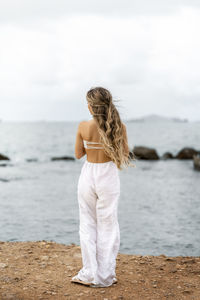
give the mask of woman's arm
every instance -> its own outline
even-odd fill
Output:
[[[84,146],[82,137],[81,132],[82,126],[84,122],[85,121],[83,121],[79,123],[76,136],[75,149],[75,157],[78,159],[82,158],[86,153]]]
[[[129,156],[129,151],[128,140],[126,126],[123,122],[122,125],[123,123],[123,128],[124,142],[124,147],[126,156]]]

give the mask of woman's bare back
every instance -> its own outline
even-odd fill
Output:
[[[81,130],[81,135],[83,140],[90,142],[96,142],[97,144],[88,144],[89,148],[85,148],[86,153],[88,162],[97,163],[102,163],[107,162],[111,160],[111,158],[105,154],[104,149],[90,149],[89,147],[102,147],[102,144],[99,144],[97,143],[100,143],[100,136],[98,132],[97,126],[94,120],[94,119],[91,120],[83,122]]]

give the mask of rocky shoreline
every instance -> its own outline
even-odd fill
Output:
[[[107,288],[93,288],[70,282],[72,276],[76,275],[82,265],[81,251],[80,246],[74,244],[68,245],[42,240],[44,241],[12,242],[0,242],[0,300],[24,300],[35,299],[33,300],[54,299],[58,300],[67,299],[71,300],[84,299],[98,299],[107,300],[116,299],[147,300],[177,299],[181,300],[185,299],[200,300],[200,257],[179,256],[175,257],[171,257],[163,255],[156,256],[148,255],[143,256],[118,253],[116,271],[117,283]]]
[[[174,155],[170,152],[166,152],[161,156],[159,156],[156,149],[144,146],[135,146],[131,151],[129,148],[129,154],[130,158],[136,157],[136,159],[149,160],[156,160],[163,159],[161,160],[172,159],[177,159],[181,160],[188,159],[194,159],[195,156],[199,156],[200,155],[200,151],[190,147],[185,147],[180,150],[176,155]],[[66,161],[71,160],[76,161],[75,157],[71,156],[55,156],[50,158],[51,161],[66,160]],[[0,161],[10,161],[11,159],[7,156],[3,154],[0,153]],[[36,162],[40,160],[37,158],[27,158],[26,161],[29,162]]]

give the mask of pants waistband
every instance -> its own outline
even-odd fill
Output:
[[[96,163],[90,162],[86,160],[85,161],[86,164],[89,164],[94,165],[92,164],[97,165],[112,164],[110,163],[114,164],[114,162],[112,161],[110,161],[102,163]]]

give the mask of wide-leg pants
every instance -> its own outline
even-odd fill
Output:
[[[80,222],[79,225],[79,233],[83,267],[78,273],[79,279],[106,287],[112,285],[113,280],[116,276],[115,270],[116,268],[116,258],[119,250],[120,242],[120,230],[118,220],[118,202],[120,194],[120,186],[119,171],[116,165],[113,161],[102,163],[91,163],[86,160],[82,166],[81,173],[79,177],[77,193],[78,193],[79,215]]]

